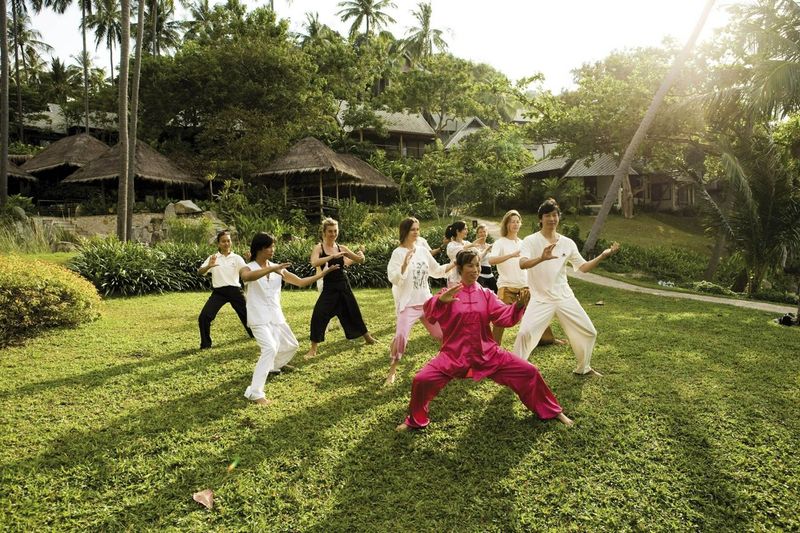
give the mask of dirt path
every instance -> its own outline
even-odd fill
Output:
[[[748,300],[739,300],[707,295],[686,293],[642,287],[591,273],[574,273],[568,268],[568,276],[593,284],[634,292],[658,296],[692,300],[740,307],[780,314],[793,313],[797,312],[797,307],[793,306]],[[485,220],[478,219],[479,223],[485,224],[490,235],[496,239],[500,237],[500,228],[498,223]]]

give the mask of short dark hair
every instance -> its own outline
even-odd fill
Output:
[[[557,211],[559,215],[561,214],[559,206],[555,199],[551,198],[547,198],[539,207],[537,211],[539,220],[545,215],[552,212]]]
[[[252,240],[250,248],[251,260],[255,260],[258,252],[263,249],[271,247],[275,241],[274,237],[264,232],[260,232],[255,234]]]
[[[462,267],[465,265],[472,262],[474,258],[478,257],[478,253],[474,250],[470,249],[465,249],[458,252],[456,256],[456,264],[457,272],[461,275]]]
[[[219,243],[221,239],[225,234],[230,235],[230,231],[227,229],[222,229],[217,232],[216,237],[216,242]]]

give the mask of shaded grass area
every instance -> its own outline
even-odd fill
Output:
[[[266,391],[276,404],[259,410],[242,397],[258,353],[256,343],[246,337],[231,308],[225,307],[213,325],[215,348],[199,353],[195,318],[208,295],[193,293],[108,300],[103,319],[77,329],[51,332],[22,347],[0,351],[0,462],[0,525],[4,529],[135,529],[314,531],[428,530],[432,531],[650,529],[738,530],[800,527],[800,459],[795,452],[800,432],[800,376],[794,364],[800,329],[772,326],[766,313],[620,292],[573,282],[583,302],[605,301],[605,306],[586,306],[600,333],[593,363],[606,377],[588,380],[571,376],[574,359],[569,348],[538,348],[532,357],[576,426],[536,420],[509,391],[491,382],[453,381],[431,405],[432,426],[426,431],[399,435],[392,430],[404,415],[413,374],[435,353],[435,344],[416,326],[395,387],[382,387],[394,325],[393,303],[387,290],[356,291],[368,324],[381,343],[372,347],[345,340],[340,329],[331,330],[315,361],[296,360],[299,370],[269,379]],[[282,296],[287,316],[305,351],[314,291],[293,291]],[[207,487],[215,491],[217,502],[210,512],[192,501],[191,494]],[[505,346],[511,346],[516,327],[506,331]]]

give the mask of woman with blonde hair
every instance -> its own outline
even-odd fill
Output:
[[[359,307],[351,288],[345,272],[344,267],[354,263],[362,263],[366,260],[363,251],[353,252],[347,247],[336,242],[339,232],[338,222],[331,218],[324,218],[321,224],[322,240],[313,249],[309,258],[312,268],[339,265],[338,269],[327,275],[312,314],[310,329],[311,347],[305,357],[312,358],[316,356],[319,343],[323,342],[328,324],[334,316],[338,318],[347,339],[363,338],[368,345],[376,342],[369,332],[365,324]]]
[[[500,300],[507,304],[516,303],[522,291],[528,287],[527,273],[520,268],[518,259],[522,242],[518,234],[522,226],[522,219],[520,213],[516,210],[509,210],[504,215],[500,224],[501,237],[494,242],[488,260],[488,264],[496,266],[498,272],[497,293]],[[554,338],[552,330],[548,325],[538,345],[559,344],[566,344],[563,340]],[[505,327],[494,324],[493,329],[493,336],[497,343],[501,344]]]

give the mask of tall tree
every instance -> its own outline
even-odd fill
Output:
[[[657,114],[661,104],[687,59],[713,7],[715,0],[707,0],[700,17],[692,33],[683,49],[675,59],[671,68],[655,95],[650,105],[626,150],[620,162],[597,217],[594,222],[583,248],[583,254],[587,253],[594,248],[616,197],[624,177],[628,176],[633,158]],[[629,186],[624,192],[624,203],[632,205],[632,193]]]
[[[120,151],[117,208],[117,236],[122,241],[130,240],[130,229],[127,225],[127,214],[129,200],[128,193],[129,160],[127,156],[129,148],[128,119],[128,106],[129,100],[128,87],[130,32],[131,25],[130,20],[130,0],[121,0],[121,7],[122,17],[121,21],[122,33],[122,39],[120,49],[120,71],[118,87],[118,128]]]
[[[86,23],[89,28],[94,31],[95,37],[96,49],[104,42],[109,52],[109,78],[113,80],[114,76],[114,48],[116,44],[120,43],[122,35],[121,20],[121,10],[119,0],[95,0],[95,4],[94,13],[87,18]]]
[[[353,21],[349,33],[351,37],[355,37],[363,24],[365,24],[365,35],[370,36],[373,31],[384,27],[389,23],[396,23],[395,19],[386,13],[384,10],[397,7],[391,0],[343,0],[337,4],[341,9],[337,14],[344,23],[353,18]]]
[[[0,0],[0,35],[2,35],[4,40],[3,46],[0,46],[0,87],[0,208],[5,207],[8,202],[8,165],[9,125],[8,121],[9,109],[8,97],[9,87],[9,65],[8,48],[5,43],[8,32],[8,10],[6,0]]]
[[[140,0],[138,5],[136,47],[131,95],[130,132],[128,154],[128,175],[127,179],[128,195],[128,200],[126,212],[126,223],[130,237],[132,237],[133,223],[133,205],[135,201],[135,189],[136,153],[138,141],[137,129],[138,125],[139,90],[142,59],[144,31],[144,2]]]
[[[404,41],[404,49],[416,60],[431,56],[436,48],[441,52],[446,51],[448,46],[443,37],[443,30],[437,29],[431,27],[432,8],[430,2],[420,2],[416,11],[412,12],[418,26],[410,28]]]

